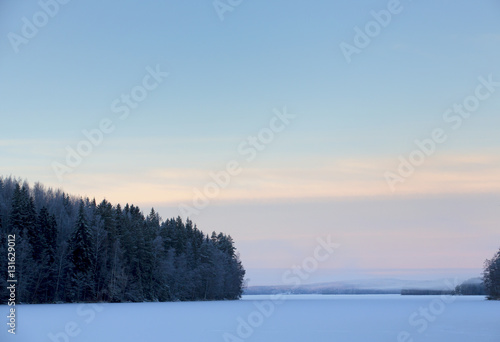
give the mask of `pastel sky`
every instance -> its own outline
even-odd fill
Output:
[[[321,280],[333,280],[349,272],[404,275],[405,270],[436,272],[443,269],[468,269],[470,274],[479,273],[483,262],[500,247],[500,62],[500,4],[496,1],[315,1],[218,1],[220,7],[231,9],[219,14],[211,1],[124,1],[120,2],[43,0],[39,2],[7,0],[0,3],[0,175],[11,175],[77,194],[120,203],[136,203],[147,213],[153,205],[164,218],[185,214],[178,206],[194,208],[189,217],[205,231],[220,230],[233,235],[252,284],[278,283],[278,274],[312,256],[318,239],[329,235],[341,245],[335,254],[319,264]],[[226,172],[228,162],[237,165],[238,172],[202,207],[195,208],[196,191],[203,194],[214,173]],[[70,172],[57,175],[53,165],[66,165],[68,151],[91,145],[91,149]],[[93,144],[83,131],[95,132],[104,122],[113,127]],[[413,156],[412,174],[404,175],[401,159],[410,163]],[[397,178],[392,190],[386,179],[387,171]],[[342,49],[348,43],[356,52],[346,57]],[[414,141],[427,142],[427,156]],[[279,120],[276,113],[288,113],[294,118]],[[444,141],[428,144],[436,133]],[[260,134],[259,146],[250,142]]]

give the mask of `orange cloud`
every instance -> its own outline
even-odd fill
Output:
[[[422,166],[417,167],[414,174],[396,187],[396,193],[392,193],[384,177],[384,172],[396,170],[398,161],[378,158],[350,159],[311,163],[301,166],[282,168],[246,167],[240,175],[231,177],[231,184],[226,188],[221,188],[220,193],[214,200],[224,201],[245,200],[267,200],[317,198],[326,198],[436,194],[471,193],[500,192],[500,157],[489,155],[448,155],[430,158]],[[66,182],[56,186],[63,186],[65,191],[98,198],[105,197],[115,202],[133,201],[137,203],[189,203],[193,198],[195,188],[203,193],[205,185],[213,181],[209,175],[210,170],[181,168],[164,170],[159,169],[147,170],[142,174],[94,174],[82,174],[76,173],[68,176]]]

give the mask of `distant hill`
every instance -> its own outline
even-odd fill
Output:
[[[457,282],[452,279],[445,279],[426,281],[419,280],[417,281],[412,280],[390,279],[370,279],[368,280],[360,280],[344,281],[310,284],[298,286],[279,285],[275,286],[250,286],[244,290],[244,294],[249,295],[275,294],[279,293],[302,294],[400,294],[405,291],[412,290],[423,292],[427,291],[427,294],[433,294],[450,293],[454,291]]]

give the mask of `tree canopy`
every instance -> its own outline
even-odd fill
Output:
[[[489,299],[496,300],[500,300],[500,249],[496,253],[493,258],[485,261],[483,276],[484,284]]]
[[[17,301],[25,303],[92,302],[102,301],[111,302],[173,301],[239,299],[242,293],[245,272],[230,235],[213,232],[210,236],[204,233],[190,220],[183,221],[180,217],[163,220],[153,208],[146,217],[137,206],[127,204],[123,207],[119,204],[114,205],[105,200],[99,203],[94,200],[69,195],[60,190],[47,189],[38,183],[31,188],[29,184],[18,179],[0,177],[0,255],[5,255],[0,260],[0,284],[5,288],[7,284],[7,236],[13,233],[16,237],[16,253]],[[0,301],[7,302],[6,291],[0,291]]]

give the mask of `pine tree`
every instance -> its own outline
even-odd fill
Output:
[[[35,209],[34,200],[27,192],[28,191],[23,191],[24,218],[23,221],[24,228],[27,232],[28,239],[32,249],[33,255],[34,260],[38,262],[42,257],[43,252],[45,243],[43,233],[39,229],[38,220],[38,216]]]

